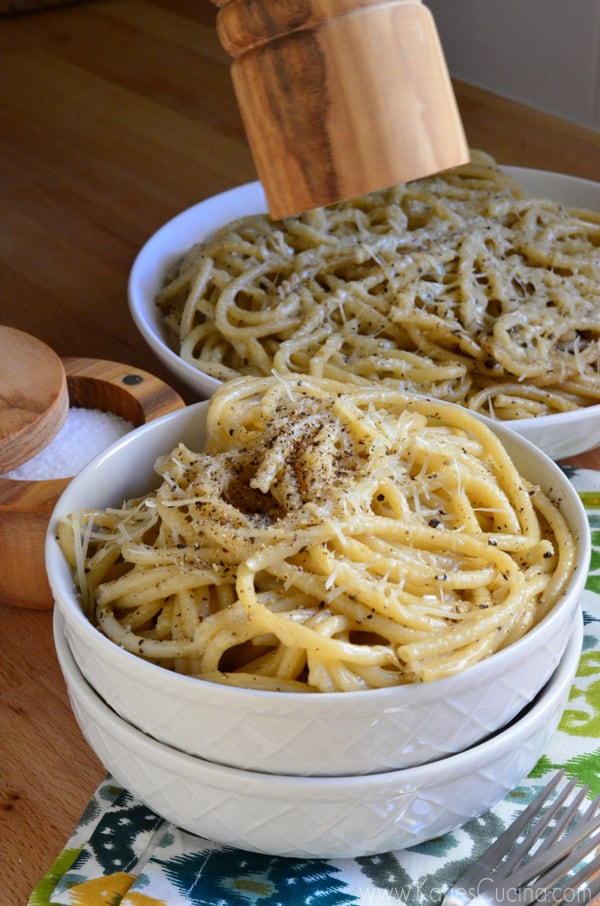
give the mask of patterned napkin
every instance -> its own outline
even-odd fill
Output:
[[[589,785],[592,797],[600,792],[600,472],[566,469],[588,510],[593,548],[590,570],[582,603],[584,612],[584,642],[579,668],[561,723],[531,775],[492,810],[444,836],[412,848],[354,859],[293,859],[256,854],[211,842],[183,831],[160,818],[107,777],[95,793],[62,853],[31,895],[28,906],[399,906],[433,906],[440,903],[449,884],[494,840],[527,802],[531,801],[543,778],[559,767]]]

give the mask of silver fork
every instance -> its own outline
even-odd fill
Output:
[[[584,864],[582,860],[600,844],[600,795],[593,800],[582,814],[577,813],[589,790],[587,786],[580,787],[575,777],[556,793],[564,775],[562,770],[557,772],[529,805],[477,862],[455,881],[444,897],[442,906],[494,906],[508,903],[518,906],[538,901],[558,904],[568,897],[570,903],[577,902],[588,904],[600,893],[600,878],[592,880],[580,893],[581,899],[576,902],[573,898],[575,891],[600,871],[600,855]],[[579,866],[577,872],[569,877],[569,873]]]

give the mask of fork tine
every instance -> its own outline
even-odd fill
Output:
[[[543,842],[539,849],[546,849],[559,839],[563,832],[569,825],[587,796],[589,789],[589,785],[585,785],[579,788],[575,797],[570,804],[564,811],[563,815],[556,821],[554,826]],[[581,819],[585,821],[593,815],[595,808],[591,808],[586,811]],[[570,787],[576,786],[577,778],[573,778],[571,782]]]
[[[597,847],[600,842],[600,834],[596,833],[591,835],[562,859],[543,874],[539,876],[531,886],[537,889],[549,889],[556,882],[563,878],[575,867],[581,862],[584,857]],[[600,869],[600,855],[593,862],[583,866],[579,872],[569,879],[569,886],[574,889],[581,884],[595,872],[590,871],[590,865],[597,862]]]
[[[566,879],[563,884],[559,886],[555,886],[540,884],[539,889],[537,881],[533,886],[538,896],[537,891],[544,891],[551,894],[551,903],[558,904],[568,897],[572,899],[572,893],[580,887],[600,870],[600,855],[587,863],[575,874],[571,877]],[[589,904],[594,896],[600,893],[600,876],[591,881],[586,889],[587,897],[583,902]],[[591,893],[596,886],[596,893]]]
[[[548,872],[568,857],[575,848],[581,846],[578,853],[583,854],[587,853],[598,844],[600,838],[595,834],[600,828],[600,815],[596,815],[593,819],[579,823],[576,828],[568,833],[562,840],[549,850],[535,855],[518,869],[509,879],[511,888],[518,888],[527,884],[533,879]],[[564,874],[564,869],[558,876]],[[496,883],[495,877],[492,883]]]
[[[584,820],[589,820],[597,809],[600,804],[600,794],[595,797],[595,798],[590,804],[584,816]]]
[[[504,879],[523,862],[535,842],[540,839],[541,835],[561,808],[577,784],[577,778],[572,778],[569,782],[557,796],[554,802],[544,811],[539,813],[536,821],[529,832],[514,853],[504,862],[495,875],[496,880]],[[570,821],[578,809],[581,802],[587,794],[588,786],[581,787],[574,800],[565,811],[552,830],[537,848],[536,853],[540,853],[549,847],[561,834],[564,828]]]
[[[597,856],[561,885],[546,887],[537,882],[521,888],[510,879],[508,883],[496,885],[477,892],[469,906],[500,906],[508,902],[514,906],[534,906],[545,903],[555,906],[567,901],[571,904],[578,903],[582,906],[591,906],[600,892],[600,875],[594,877],[600,869],[600,856]],[[580,896],[574,897],[576,890],[580,890]]]
[[[600,875],[592,880],[589,884],[587,888],[587,904],[591,904],[600,894]]]
[[[564,776],[564,770],[560,769],[540,791],[519,816],[482,855],[478,861],[467,869],[452,885],[445,897],[444,904],[465,899],[464,892],[474,889],[479,883],[506,854],[518,838],[523,830],[540,811],[550,794],[556,787]]]

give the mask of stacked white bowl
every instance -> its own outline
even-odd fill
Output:
[[[55,600],[55,643],[76,718],[91,747],[116,780],[165,818],[193,833],[250,850],[297,857],[350,857],[404,848],[442,834],[490,808],[527,775],[545,749],[560,720],[578,664],[582,637],[580,598],[589,566],[590,546],[587,518],[575,491],[560,469],[532,444],[502,426],[495,428],[520,473],[549,493],[558,504],[577,542],[577,566],[565,592],[549,614],[520,640],[461,673],[431,682],[363,692],[305,694],[252,690],[211,683],[172,672],[132,655],[101,634],[82,611],[71,572],[56,539],[57,523],[70,512],[120,503],[123,498],[141,495],[157,484],[153,462],[180,442],[202,449],[207,403],[197,403],[139,428],[103,452],[74,478],[58,502],[49,525],[46,550],[47,571]]]

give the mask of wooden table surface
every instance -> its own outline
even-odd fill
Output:
[[[190,402],[189,392],[171,379],[135,331],[126,303],[126,280],[136,252],[152,232],[173,215],[205,197],[256,177],[230,82],[228,56],[221,50],[214,27],[216,9],[209,0],[98,0],[0,20],[0,322],[39,336],[60,354],[117,360],[145,369],[168,381]],[[74,722],[54,655],[50,612],[12,608],[0,602],[0,893],[6,906],[22,905],[59,852],[105,771],[87,746]],[[600,135],[465,85],[455,85],[469,143],[493,153],[500,162],[566,172],[600,181]],[[600,450],[579,458],[580,464],[600,467]]]

